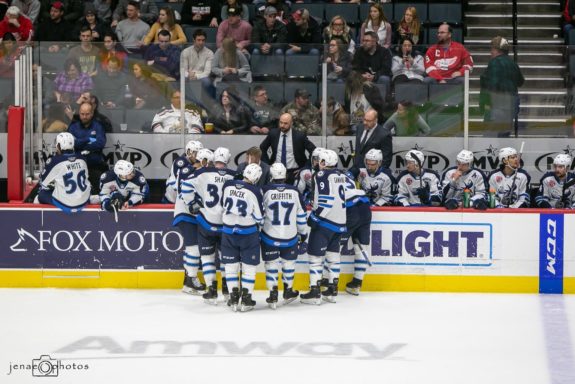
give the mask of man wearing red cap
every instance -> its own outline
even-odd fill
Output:
[[[47,42],[61,42],[72,41],[70,31],[72,30],[72,26],[63,18],[64,14],[64,4],[60,1],[56,1],[52,3],[50,10],[50,18],[39,23],[36,36],[36,41]],[[49,52],[58,52],[60,48],[59,44],[54,44],[49,47]]]
[[[292,13],[292,19],[287,25],[287,40],[289,48],[286,52],[286,55],[289,55],[305,53],[318,55],[321,44],[321,29],[319,23],[312,17],[307,9],[299,9]]]

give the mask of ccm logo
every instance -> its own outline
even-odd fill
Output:
[[[547,224],[547,236],[548,234],[546,245],[547,270],[554,275],[556,274],[554,266],[556,262],[556,221],[548,219]]]

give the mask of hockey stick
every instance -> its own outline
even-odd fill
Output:
[[[373,265],[369,258],[367,254],[360,243],[354,241],[353,244],[358,246],[360,250],[360,252],[365,261],[367,262],[370,267]]]
[[[415,154],[412,155],[412,156],[415,160],[419,168],[419,173],[418,177],[419,181],[419,189],[420,191],[423,187],[422,177],[423,171],[423,164]],[[422,204],[421,198],[418,196]],[[427,183],[425,188],[427,188]]]
[[[114,213],[114,218],[116,223],[118,223],[118,212],[116,207],[113,203],[112,206]]]
[[[521,167],[521,164],[520,164],[523,151],[525,142],[523,141],[520,148],[519,156],[519,163],[518,167],[515,171],[515,173],[513,179],[512,184],[508,192],[508,196],[506,208],[508,208],[514,202],[511,202],[511,201],[516,184],[516,180],[518,172]],[[519,196],[516,197],[519,198]]]

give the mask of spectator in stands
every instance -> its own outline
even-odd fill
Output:
[[[398,103],[396,111],[392,115],[383,125],[384,129],[391,132],[392,135],[397,136],[427,136],[431,131],[430,127],[417,110],[411,101],[403,100]]]
[[[269,130],[277,126],[279,115],[278,110],[270,101],[266,89],[260,85],[256,85],[252,91],[252,100],[249,104],[250,110],[250,127],[249,131],[254,134],[268,134]]]
[[[251,21],[250,20],[249,9],[246,4],[244,4],[239,0],[225,0],[223,5],[221,9],[221,20],[225,20],[229,17],[227,12],[229,8],[234,8],[241,9],[241,19],[247,22]]]
[[[160,86],[156,80],[151,77],[152,73],[148,67],[139,63],[133,63],[131,67],[131,76],[129,77],[128,84],[135,102],[134,107],[135,109],[150,108],[158,108],[163,104],[161,95]]]
[[[406,36],[401,39],[399,50],[392,60],[392,81],[394,84],[399,83],[405,83],[409,82],[414,83],[422,83],[425,73],[424,59],[417,51],[413,50],[413,42],[410,37]]]
[[[423,42],[423,29],[421,23],[417,14],[416,8],[412,6],[408,6],[405,11],[403,16],[397,27],[396,32],[396,42],[402,43],[400,42],[406,38],[410,38],[413,44],[413,46]]]
[[[121,44],[119,43],[117,35],[110,30],[105,32],[103,36],[103,44],[102,48],[100,52],[100,65],[103,70],[106,70],[108,62],[112,58],[117,58],[119,61],[121,70],[125,71],[127,66],[128,54]]]
[[[155,0],[119,0],[118,4],[113,14],[113,20],[111,24],[112,27],[116,27],[121,20],[128,19],[131,17],[128,13],[128,5],[131,3],[136,3],[139,15],[139,18],[149,25],[153,24],[158,17],[159,12]]]
[[[355,52],[355,42],[350,29],[345,20],[342,16],[336,15],[331,20],[328,26],[325,27],[323,34],[323,44],[329,44],[332,39],[336,38],[340,39],[343,44],[348,48],[350,53]]]
[[[110,27],[103,21],[98,17],[96,9],[92,3],[86,3],[83,14],[85,15],[78,21],[77,30],[81,30],[83,27],[87,27],[91,30],[92,34],[92,41],[97,42],[103,41],[103,37],[106,32],[111,31]],[[76,33],[76,37],[77,35],[80,33]]]
[[[386,85],[388,92],[390,87],[392,57],[390,51],[377,44],[377,34],[372,31],[368,31],[363,35],[361,48],[355,52],[352,62],[352,67],[353,71],[359,72],[363,77],[367,81],[378,83]]]
[[[446,23],[444,23],[439,26],[437,33],[437,44],[430,46],[427,51],[425,59],[425,65],[427,76],[424,81],[428,83],[464,83],[464,71],[468,69],[470,73],[473,69],[473,59],[469,53],[463,45],[452,40],[452,27]]]
[[[62,3],[64,12],[63,19],[69,23],[73,26],[82,16],[83,12],[84,2],[83,0],[56,0]],[[54,0],[40,0],[41,5],[41,9],[39,19],[40,22],[49,20],[51,17],[50,13]],[[86,1],[86,6],[88,3]]]
[[[138,50],[141,46],[144,38],[150,30],[150,26],[140,19],[139,12],[140,3],[132,0],[128,4],[126,8],[127,18],[119,22],[117,26],[116,31],[119,39],[128,50]]]
[[[366,32],[374,32],[376,35],[376,40],[377,44],[385,48],[389,48],[392,40],[392,28],[385,15],[382,5],[377,3],[375,3],[370,5],[369,15],[362,25],[360,31],[360,36],[362,43]]]
[[[305,89],[297,89],[294,94],[294,100],[283,107],[280,112],[283,114],[287,113],[291,115],[293,119],[290,119],[290,128],[293,125],[294,130],[304,133],[306,136],[311,135],[321,135],[321,118],[318,110],[310,101],[310,93]]]
[[[80,95],[84,92],[92,90],[93,86],[92,80],[89,74],[82,71],[82,68],[78,59],[74,56],[67,58],[64,64],[64,70],[57,75],[54,81],[55,90],[54,93],[56,100],[55,102],[68,104],[79,98]]]
[[[18,7],[12,5],[7,9],[6,14],[4,18],[0,23],[0,36],[4,36],[4,34],[8,32],[12,33],[18,42],[23,41],[31,41],[33,33],[33,29],[32,22],[24,15],[20,11]]]
[[[171,99],[171,104],[169,108],[164,108],[154,116],[152,124],[152,129],[154,133],[181,133],[182,129],[180,119],[181,115],[180,111],[181,103],[181,93],[176,90],[172,92]],[[203,128],[202,117],[205,113],[200,108],[193,104],[188,103],[185,105],[184,120],[184,133],[189,134],[196,134],[203,133]]]
[[[282,55],[287,41],[287,29],[284,23],[277,19],[277,9],[272,6],[268,6],[264,12],[264,18],[256,21],[252,30],[251,39],[253,49],[252,54],[265,54],[263,55],[273,54]]]
[[[93,0],[93,4],[95,8],[97,13],[97,17],[104,22],[109,25],[112,21],[112,0]]]
[[[169,6],[160,8],[158,20],[153,24],[150,30],[144,39],[144,44],[147,45],[151,43],[158,43],[158,35],[159,31],[164,30],[170,32],[171,44],[177,46],[187,44],[187,39],[183,30],[180,25],[176,23],[174,11]]]
[[[222,134],[243,134],[247,133],[249,122],[249,118],[248,113],[242,104],[237,92],[233,87],[229,87],[220,94],[219,104],[211,108],[208,122],[213,123],[215,132]]]
[[[248,149],[245,153],[246,161],[239,164],[237,168],[236,173],[241,175],[245,169],[247,165],[254,163],[259,165],[261,167],[262,173],[261,177],[255,185],[260,188],[269,183],[270,179],[270,166],[266,163],[261,160],[262,156],[262,152],[260,148],[255,146]]]
[[[223,41],[222,46],[215,52],[212,65],[212,73],[215,77],[215,83],[222,81],[227,82],[241,81],[251,83],[252,79],[252,75],[248,60],[238,47],[232,37],[226,37]]]
[[[74,58],[78,60],[81,66],[82,72],[94,77],[98,72],[99,63],[98,63],[100,52],[99,48],[96,45],[92,44],[92,32],[89,27],[85,26],[80,29],[80,45],[71,48],[67,56],[69,58]]]
[[[352,72],[346,81],[345,100],[344,110],[349,114],[349,118],[352,128],[355,132],[355,127],[363,122],[365,113],[371,109],[375,110],[378,114],[381,124],[383,121],[383,112],[385,105],[384,101],[379,90],[375,84],[367,79],[357,72]]]
[[[305,133],[292,128],[292,115],[289,113],[284,113],[280,115],[279,124],[279,129],[272,129],[260,145],[263,161],[270,165],[277,162],[281,162],[286,167],[287,171],[286,183],[290,184],[294,184],[295,179],[298,175],[301,168],[305,166],[315,149],[315,145],[310,141]],[[271,148],[271,157],[267,154]],[[306,157],[306,150],[308,154]]]
[[[328,42],[328,50],[324,61],[327,63],[327,79],[333,82],[344,83],[346,78],[348,77],[351,70],[351,66],[352,56],[347,49],[346,43],[339,38],[335,37]]]
[[[170,32],[166,30],[160,30],[158,34],[158,43],[152,45],[146,50],[145,57],[149,66],[170,77],[177,80],[180,76],[180,56],[181,52],[179,47],[171,44]]]
[[[95,88],[94,92],[99,98],[105,108],[111,109],[121,107],[123,104],[125,95],[124,92],[125,88],[128,83],[128,78],[121,70],[121,64],[119,59],[113,56],[108,62],[106,70],[101,72],[94,78]]]
[[[204,89],[208,92],[212,98],[215,98],[215,89],[209,76],[210,76],[214,54],[209,48],[205,47],[206,37],[206,32],[202,29],[196,29],[193,34],[193,46],[188,47],[182,51],[181,57],[182,65],[186,74],[186,77],[190,80],[200,80]]]
[[[366,111],[363,119],[363,123],[359,125],[356,131],[354,167],[350,170],[356,176],[360,168],[364,167],[364,155],[371,149],[378,149],[382,151],[383,158],[382,161],[382,167],[389,168],[392,159],[393,149],[391,132],[385,129],[377,122],[381,120],[376,110],[371,109]]]
[[[22,15],[26,16],[33,24],[37,24],[36,23],[40,14],[41,5],[39,0],[12,0],[11,5],[19,8]]]
[[[228,8],[228,19],[221,22],[218,28],[216,40],[216,44],[218,48],[221,48],[223,39],[230,36],[235,42],[238,49],[243,53],[249,55],[247,49],[251,42],[252,26],[247,22],[241,19],[241,8]]]
[[[321,46],[321,29],[319,23],[312,17],[307,9],[301,8],[292,13],[292,19],[287,25],[288,34],[287,38],[289,49],[286,51],[286,55],[303,54],[319,55],[320,53],[319,47]]]
[[[290,13],[290,6],[283,0],[253,0],[256,7],[259,17],[261,17],[268,6],[273,6],[278,12],[278,19],[283,22],[287,24]],[[256,17],[253,18],[256,19]]]
[[[483,136],[489,136],[508,137],[514,131],[514,119],[518,118],[520,100],[518,92],[518,88],[522,86],[525,81],[520,69],[511,57],[508,56],[510,46],[507,40],[502,37],[498,36],[491,40],[491,58],[486,69],[480,76],[480,109],[484,114],[484,121],[487,125],[484,129]]]
[[[51,6],[49,16],[50,17],[38,23],[37,33],[35,37],[37,41],[44,42],[65,42],[73,40],[70,32],[73,26],[63,18],[65,12],[63,3],[60,1],[55,1]],[[55,43],[48,47],[49,52],[58,52],[60,49],[60,45]]]
[[[185,0],[181,12],[181,20],[182,24],[206,27],[219,27],[218,19],[220,12],[220,2],[217,0]]]
[[[0,44],[0,78],[14,78],[14,69],[15,61],[19,56],[21,50],[17,43],[15,38],[13,34],[7,31],[2,37],[2,41]]]

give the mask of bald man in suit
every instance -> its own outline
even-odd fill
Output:
[[[382,166],[388,168],[390,167],[393,152],[392,137],[390,130],[384,128],[382,124],[378,124],[378,113],[374,109],[370,109],[365,113],[362,124],[358,125],[356,133],[355,154],[354,165],[352,169],[352,173],[358,172],[360,168],[364,167],[364,155],[371,149],[377,149],[381,150],[383,155]]]

